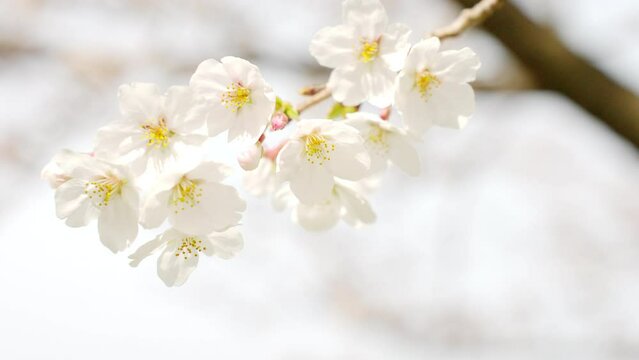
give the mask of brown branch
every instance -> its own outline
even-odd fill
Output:
[[[484,27],[507,47],[536,77],[542,87],[562,93],[591,114],[598,118],[627,140],[639,148],[639,98],[634,94],[607,76],[582,57],[573,52],[551,31],[533,22],[516,7],[509,2],[505,2],[504,6],[484,23]],[[473,6],[478,0],[454,0],[465,7]]]
[[[473,6],[461,11],[459,15],[453,22],[448,25],[436,30],[427,37],[434,36],[438,37],[441,40],[448,38],[457,36],[461,34],[466,30],[481,23],[489,17],[501,6],[505,3],[505,0],[481,0]]]
[[[329,89],[323,88],[317,92],[313,95],[308,97],[308,99],[303,102],[296,107],[297,112],[300,113],[330,97],[331,93]]]

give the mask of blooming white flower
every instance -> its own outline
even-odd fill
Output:
[[[174,86],[169,88],[166,93],[162,94],[156,85],[145,83],[135,83],[120,86],[118,93],[120,108],[123,119],[112,123],[98,130],[95,149],[97,157],[130,165],[134,173],[139,174],[143,173],[150,161],[157,169],[162,169],[168,160],[174,157],[187,146],[193,146],[201,144],[207,138],[205,134],[197,132],[204,127],[204,118],[198,113],[191,90],[184,86]]]
[[[228,174],[227,168],[214,162],[204,162],[194,167],[182,165],[185,169],[178,169],[174,171],[167,171],[150,191],[145,198],[142,210],[141,223],[145,228],[154,228],[160,226],[166,218],[175,229],[186,233],[205,234],[215,231],[221,231],[238,224],[246,207],[245,202],[240,198],[236,189],[231,186],[220,183]]]
[[[477,56],[471,49],[451,50],[439,52],[440,42],[438,38],[434,37],[419,42],[411,49],[406,61],[404,68],[400,73],[395,98],[395,103],[404,123],[410,131],[421,136],[432,124],[460,129],[465,126],[475,107],[474,92],[468,82],[474,81],[477,72],[480,66],[480,62]]]
[[[336,101],[353,106],[368,101],[375,106],[382,107],[389,106],[393,99],[394,84],[397,73],[402,67],[410,46],[408,39],[411,32],[405,24],[393,24],[389,26],[386,12],[379,0],[344,0],[342,12],[343,24],[331,27],[325,27],[315,34],[309,48],[310,52],[322,66],[333,68],[327,85]]]
[[[362,138],[355,128],[336,121],[319,119],[299,121],[296,131],[288,142],[279,153],[277,163],[277,172],[282,180],[289,180],[291,190],[301,202],[309,204],[317,203],[328,198],[335,182],[335,177],[350,180],[359,180],[368,175],[370,164],[370,158],[364,146]]]
[[[98,228],[101,242],[114,253],[123,250],[136,238],[138,230],[138,217],[139,197],[131,176],[125,167],[110,164],[89,156],[72,162],[75,166],[69,171],[67,180],[57,187],[55,194],[57,216],[61,219],[66,219],[66,225],[73,227],[80,227],[85,226],[93,219],[98,218]]]
[[[80,153],[66,149],[63,149],[54,156],[45,166],[41,172],[41,178],[47,182],[51,188],[55,189],[67,181],[71,179],[71,172],[77,167],[94,161],[93,157],[88,154]]]
[[[270,86],[264,80],[257,66],[243,59],[231,56],[222,58],[220,63],[213,59],[206,60],[200,64],[191,79],[190,84],[197,98],[205,106],[209,135],[214,136],[228,129],[228,141],[244,138],[250,142],[255,143],[268,125],[274,110],[276,97]]]
[[[410,142],[410,136],[406,134],[405,130],[401,129],[387,121],[382,120],[381,117],[375,114],[362,112],[348,114],[345,123],[359,130],[364,140],[365,145],[371,157],[371,172],[374,173],[386,170],[388,162],[391,162],[408,174],[414,176],[418,175],[420,171],[420,165],[419,156],[417,152]]]
[[[292,220],[307,230],[312,231],[323,231],[335,226],[340,219],[344,220],[348,224],[354,227],[359,227],[365,224],[371,224],[376,220],[376,216],[369,203],[363,195],[364,188],[357,183],[341,181],[336,181],[331,192],[329,197],[322,201],[314,204],[305,204],[298,201],[291,201],[291,197],[286,195],[286,189],[279,190],[275,197],[282,205],[286,204],[289,207],[293,206]]]
[[[237,228],[231,228],[221,232],[215,232],[205,235],[194,235],[182,232],[175,229],[170,229],[138,248],[135,253],[129,256],[131,260],[130,265],[135,267],[143,260],[157,251],[163,249],[157,261],[157,273],[161,280],[168,286],[181,286],[186,282],[189,276],[195,269],[201,254],[208,256],[214,255],[223,259],[229,259],[242,249],[243,245],[242,235]]]

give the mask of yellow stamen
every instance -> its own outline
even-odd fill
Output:
[[[367,63],[373,61],[379,54],[379,39],[372,41],[360,40],[361,44],[360,52],[359,54],[359,58],[363,63]]]
[[[309,162],[312,164],[318,163],[319,165],[323,165],[325,161],[331,161],[330,153],[335,150],[335,144],[329,144],[324,136],[316,134],[310,134],[305,137],[305,152],[308,163]]]
[[[191,180],[184,176],[176,186],[174,186],[170,200],[170,204],[175,207],[174,212],[177,213],[185,210],[187,206],[191,208],[200,203],[200,198],[202,195],[202,190],[199,185],[199,181]]]
[[[441,82],[436,76],[427,69],[426,69],[418,73],[417,73],[415,81],[415,86],[419,92],[423,99],[428,99],[431,94],[431,90],[435,87],[439,86]]]
[[[122,187],[126,184],[126,180],[121,179],[111,174],[98,177],[92,181],[86,183],[84,193],[91,199],[95,198],[94,203],[99,207],[104,207],[108,206],[110,201],[114,195],[121,195]]]
[[[164,117],[160,117],[156,124],[151,123],[140,126],[146,131],[144,136],[147,140],[147,146],[151,147],[164,148],[168,146],[170,138],[176,134],[173,131],[168,129],[166,124],[166,120]]]
[[[202,240],[196,237],[186,237],[181,240],[181,244],[176,249],[174,253],[176,257],[183,256],[185,261],[190,257],[188,256],[193,256],[197,257],[200,252],[206,251],[206,247],[202,245]]]
[[[374,150],[378,152],[384,153],[388,151],[389,146],[387,140],[387,134],[388,132],[379,126],[374,125],[371,130],[368,137],[367,142],[369,149]]]
[[[251,90],[245,87],[239,83],[233,83],[227,87],[227,91],[222,94],[221,101],[224,106],[229,109],[233,112],[238,112],[244,105],[252,103],[251,94]]]

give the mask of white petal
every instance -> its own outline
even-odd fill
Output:
[[[332,174],[338,177],[349,180],[358,180],[363,178],[369,174],[370,164],[370,156],[362,143],[358,143],[354,144],[335,144],[335,150],[330,154],[331,160],[327,162],[331,170]]]
[[[126,249],[136,238],[138,230],[138,211],[137,204],[132,204],[126,199],[126,195],[112,197],[108,205],[101,209],[98,219],[98,229],[101,242],[110,250],[115,253]],[[125,192],[126,187],[121,191]]]
[[[165,245],[167,240],[162,236],[165,234],[160,234],[154,239],[144,244],[137,249],[133,254],[129,255],[130,260],[129,265],[133,267],[137,267],[141,261],[148,257],[154,253],[160,248]]]
[[[245,203],[239,196],[235,188],[227,185],[215,183],[205,183],[200,186],[202,190],[202,195],[200,198],[200,203],[192,207],[186,205],[183,210],[172,211],[169,216],[169,220],[176,229],[186,233],[199,234],[205,234],[214,231],[221,231],[238,224],[246,207]]]
[[[184,86],[172,86],[167,90],[164,105],[164,113],[167,123],[167,127],[178,134],[190,134],[203,127],[205,123],[205,114],[201,111],[202,107],[196,106],[195,97],[191,88]]]
[[[401,73],[398,81],[399,85],[395,95],[395,104],[402,118],[402,121],[410,132],[418,136],[423,135],[426,130],[432,126],[433,122],[431,115],[426,113],[424,108],[426,103],[418,91],[414,90],[414,74],[406,73]]]
[[[419,156],[416,150],[408,141],[404,136],[394,134],[388,136],[389,148],[388,156],[392,163],[397,166],[409,175],[414,176],[419,175],[421,166]]]
[[[322,66],[333,68],[342,67],[354,64],[358,61],[356,51],[359,45],[358,41],[355,34],[355,29],[351,26],[343,25],[321,28],[312,38],[309,48],[310,53],[318,62]]]
[[[149,119],[157,118],[161,113],[163,98],[157,85],[148,83],[134,83],[130,84],[121,85],[118,90],[118,98],[121,112],[124,117],[140,124],[142,124]]]
[[[387,15],[383,6],[379,0],[344,0],[342,7],[342,17],[344,23],[355,27],[358,37],[362,37],[368,40],[374,40],[383,32],[387,25],[388,21]]]
[[[158,258],[157,267],[157,273],[166,286],[182,286],[197,266],[199,257],[194,256],[190,256],[185,259],[181,256],[175,256],[175,250],[177,246],[177,240],[172,242],[171,242]]]
[[[410,43],[408,41],[411,31],[407,25],[397,23],[389,26],[384,33],[380,42],[380,53],[382,58],[390,70],[397,72],[403,68],[410,47]]]
[[[304,203],[311,204],[317,203],[326,200],[330,195],[334,182],[333,176],[329,172],[326,166],[303,162],[296,173],[291,176],[290,183],[291,190],[300,201]]]
[[[63,149],[57,153],[41,171],[41,178],[47,181],[50,186],[55,189],[65,182],[70,180],[71,174],[75,168],[80,167],[86,168],[91,166],[91,164],[95,163],[95,158],[87,154],[75,152],[67,149]]]
[[[56,211],[57,217],[61,219],[72,217],[72,221],[68,222],[68,225],[74,227],[87,225],[86,224],[92,219],[87,216],[91,214],[96,215],[92,211],[85,215],[86,212],[90,211],[88,206],[92,204],[85,192],[85,182],[79,179],[71,179],[58,187],[55,193]]]
[[[142,208],[140,223],[144,228],[149,229],[156,228],[162,225],[170,213],[169,202],[172,190],[167,190],[156,193],[151,193],[146,199]]]
[[[233,227],[221,232],[216,232],[209,235],[205,238],[206,246],[207,248],[205,252],[208,256],[215,255],[221,258],[226,259],[232,258],[236,254],[243,249],[243,237],[238,227]]]
[[[481,65],[477,54],[467,47],[460,50],[450,50],[441,52],[434,64],[432,70],[435,75],[444,82],[451,82],[460,83],[471,82],[475,80],[477,72]]]
[[[202,98],[210,100],[215,99],[219,100],[220,94],[226,91],[226,88],[232,81],[226,71],[225,67],[219,62],[213,59],[209,59],[201,62],[190,80],[190,86],[193,90],[196,98]]]
[[[244,106],[240,109],[236,113],[228,135],[228,142],[238,139],[253,143],[257,141],[270,121],[271,116],[275,108],[275,101],[270,99],[266,94],[252,92],[251,96],[252,102]]]
[[[206,122],[209,136],[213,137],[231,128],[235,121],[236,115],[232,113],[222,104],[220,98],[209,100],[210,102],[197,108],[197,111],[200,111]]]
[[[408,55],[404,69],[415,71],[421,71],[433,64],[437,57],[440,46],[440,40],[436,37],[432,37],[427,39],[426,39],[419,42],[412,47]]]
[[[241,58],[231,56],[227,56],[221,59],[221,62],[225,70],[232,82],[240,82],[244,87],[253,88],[255,84],[249,82],[249,79],[256,79],[261,80],[261,76],[254,76],[259,73],[258,67],[248,61]]]
[[[282,211],[299,203],[297,199],[290,189],[289,183],[284,183],[279,186],[274,192],[271,201],[273,208],[277,211]]]
[[[375,222],[376,216],[371,207],[369,202],[362,196],[351,189],[344,186],[338,186],[334,189],[338,194],[343,205],[346,211],[345,220],[352,221],[352,225],[359,225],[359,223],[369,224]]]
[[[368,101],[374,106],[382,108],[391,105],[393,99],[395,80],[397,76],[396,72],[391,70],[382,62],[375,62],[370,71],[364,72],[362,79],[362,87]]]
[[[280,151],[277,158],[277,164],[276,175],[280,181],[284,181],[289,180],[296,175],[299,168],[305,160],[302,157],[304,147],[299,140],[290,140]],[[302,121],[300,124],[304,123],[306,121]]]
[[[198,165],[193,170],[189,171],[187,175],[190,179],[194,179],[203,180],[206,182],[220,182],[226,179],[232,172],[232,168],[229,167],[223,164],[211,161],[205,161]]]
[[[432,97],[426,101],[424,107],[424,116],[430,116],[433,122],[438,125],[457,129],[461,129],[465,127],[469,118],[473,113],[475,109],[474,92],[471,86],[467,84],[445,83],[445,82],[433,90]]]
[[[366,101],[367,97],[362,81],[365,73],[363,67],[357,66],[350,66],[343,68],[337,68],[332,71],[327,84],[327,88],[331,90],[331,94],[335,101],[342,103],[349,106],[356,106]]]
[[[312,231],[323,231],[335,226],[339,219],[340,213],[340,208],[339,204],[332,195],[330,199],[321,204],[309,205],[301,203],[294,209],[293,216],[293,220],[306,229]]]
[[[98,129],[95,140],[95,156],[101,159],[112,160],[117,160],[135,151],[137,152],[128,159],[131,160],[143,155],[147,148],[147,141],[142,130],[136,123],[117,121],[106,125]]]

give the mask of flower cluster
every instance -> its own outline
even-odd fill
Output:
[[[99,129],[92,153],[80,153],[64,149],[43,169],[42,175],[55,190],[56,214],[71,227],[87,226],[96,217],[100,241],[114,253],[127,250],[137,237],[139,226],[156,231],[157,236],[137,249],[130,257],[132,267],[158,250],[157,273],[167,286],[183,285],[203,255],[230,258],[243,248],[243,239],[239,228],[246,205],[236,189],[225,182],[232,168],[207,158],[205,149],[210,140],[226,132],[226,144],[239,144],[242,149],[237,155],[239,166],[245,170],[244,183],[246,191],[257,196],[270,195],[277,210],[292,209],[292,219],[306,229],[316,231],[331,228],[341,219],[351,226],[373,223],[376,217],[366,196],[377,184],[381,173],[391,165],[414,177],[420,172],[419,156],[413,145],[432,124],[462,129],[474,110],[474,93],[470,86],[480,65],[477,56],[469,49],[441,51],[438,38],[425,39],[411,46],[409,42],[410,30],[404,24],[389,24],[385,10],[379,0],[344,0],[343,5],[343,24],[322,29],[311,40],[310,52],[320,64],[333,69],[325,89],[336,102],[330,114],[321,119],[304,119],[297,108],[277,97],[256,65],[236,57],[206,60],[198,66],[188,86],[173,86],[164,91],[154,84],[136,83],[121,86],[118,93],[121,118]],[[289,131],[285,141],[270,147],[265,146],[269,133]],[[401,117],[401,125],[391,124],[389,115],[393,106]],[[381,109],[379,113],[359,111],[364,102]]]

